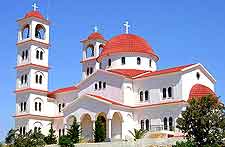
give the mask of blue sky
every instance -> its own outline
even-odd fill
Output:
[[[100,0],[96,1],[92,0],[66,0],[62,1],[58,0],[39,0],[37,2],[43,15],[48,16],[51,22],[51,44],[49,62],[52,68],[49,73],[49,89],[52,90],[58,88],[72,85],[80,81],[81,75],[81,70],[80,61],[82,53],[80,40],[84,39],[92,32],[95,25],[99,26],[99,31],[108,39],[116,35],[123,33],[123,22],[128,19],[131,26],[130,32],[144,37],[151,45],[160,58],[158,65],[159,69],[180,65],[199,62],[203,64],[213,75],[217,79],[216,89],[217,93],[224,102],[225,96],[224,86],[225,80],[224,76],[225,70],[225,40],[225,0],[190,0],[186,1],[176,0],[141,0],[137,1],[127,0],[110,0],[112,1]],[[1,31],[0,35],[1,45],[0,64],[1,68],[0,77],[0,97],[1,101],[0,114],[0,140],[2,140],[8,130],[14,126],[14,120],[12,116],[15,111],[15,96],[13,92],[15,89],[15,79],[16,53],[17,25],[16,20],[24,16],[26,12],[31,11],[33,0],[10,0],[1,2],[0,9],[0,17],[1,21],[0,25]]]

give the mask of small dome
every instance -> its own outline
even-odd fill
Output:
[[[104,40],[104,38],[100,33],[96,32],[93,33],[89,35],[87,40],[92,40],[99,39]]]
[[[157,60],[159,59],[157,55],[154,52],[151,46],[142,38],[136,35],[132,34],[122,34],[117,36],[116,36],[109,40],[105,45],[103,49],[103,50],[98,58],[98,61],[101,61],[103,57],[107,56],[111,54],[127,52],[132,53],[134,52],[139,53],[144,53],[149,55],[153,57]]]
[[[32,11],[28,12],[25,16],[25,18],[34,17],[41,19],[44,19],[43,15],[38,11]]]
[[[214,96],[216,96],[216,94],[208,87],[201,84],[195,84],[191,89],[189,96],[189,99],[196,98],[200,98],[204,96],[210,95],[210,94]]]

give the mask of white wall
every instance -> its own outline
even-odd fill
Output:
[[[144,91],[143,92],[148,89],[150,97],[149,101],[145,101],[144,103],[153,103],[166,102],[167,100],[176,99],[180,99],[182,98],[181,89],[181,76],[178,72],[178,74],[174,74],[158,76],[145,78],[139,79],[134,80],[134,92],[136,103],[142,103],[144,102],[140,102],[140,91]],[[163,99],[162,93],[162,89],[165,88],[169,89],[167,88],[172,87],[172,98],[169,98],[167,92],[167,98],[165,99]],[[145,99],[144,94],[143,95],[143,99]]]
[[[123,82],[123,78],[121,77],[115,76],[111,74],[107,74],[106,72],[98,71],[98,72],[94,74],[88,79],[81,84],[79,86],[80,90],[79,95],[80,96],[87,93],[91,93],[102,96],[106,98],[114,99],[118,101],[123,101],[122,90]],[[99,87],[98,81],[104,82],[106,82],[106,87],[107,88],[103,89],[103,85],[101,89],[102,90],[95,90],[95,83],[97,83]]]
[[[206,75],[204,70],[199,66],[196,66],[198,67],[189,70],[185,72],[182,76],[182,98],[185,100],[187,100],[189,97],[190,92],[192,87],[196,84],[200,84],[204,85],[208,87],[214,91],[214,83],[210,80],[209,79]],[[197,72],[201,73],[200,74],[200,79],[198,80],[196,76]]]
[[[131,69],[144,70],[148,70],[155,71],[157,69],[156,62],[149,56],[145,54],[137,53],[118,53],[120,54],[115,54],[105,57],[102,62],[102,68],[105,69],[109,70],[112,69]],[[125,57],[125,63],[123,66],[121,62],[121,57]],[[140,57],[141,59],[141,63],[139,66],[137,63],[137,57]],[[111,59],[112,63],[110,67],[108,67],[108,59]],[[152,60],[151,67],[149,66],[149,62],[150,58]]]

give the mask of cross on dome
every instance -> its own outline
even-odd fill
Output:
[[[96,26],[94,26],[94,32],[98,32],[98,27]]]
[[[125,33],[128,34],[129,32],[129,28],[130,26],[127,20],[123,25],[124,25],[125,29]]]
[[[33,11],[36,11],[38,8],[37,4],[35,3],[31,6],[33,7]]]

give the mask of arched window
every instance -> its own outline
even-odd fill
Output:
[[[63,109],[65,107],[65,103],[63,103],[62,106]]]
[[[35,111],[38,111],[38,102],[35,102]]]
[[[28,57],[28,50],[26,50],[25,55],[26,60]]]
[[[39,59],[39,50],[36,50],[36,59]]]
[[[140,91],[140,100],[142,103],[143,99],[143,91]]]
[[[89,74],[89,66],[87,69],[87,77]]]
[[[24,111],[26,111],[26,102],[24,102],[23,106],[24,104]]]
[[[169,117],[169,131],[173,131],[173,118],[171,117]]]
[[[26,133],[26,129],[24,125],[23,130],[23,135],[27,134]]]
[[[20,110],[22,113],[23,109],[23,103],[20,103]]]
[[[144,120],[141,120],[141,129],[144,130]]]
[[[27,75],[24,76],[24,80],[25,82],[23,83],[27,83]]]
[[[34,132],[36,133],[38,129],[37,127],[34,127]]]
[[[61,135],[61,129],[59,129],[59,138]]]
[[[24,82],[24,75],[22,75],[21,78],[21,84],[25,83]]]
[[[93,45],[89,45],[86,50],[86,57],[88,58],[89,57],[93,57],[94,55],[94,46]]]
[[[150,58],[149,63],[150,68],[152,65],[152,60]]]
[[[41,102],[39,102],[39,110],[41,113]]]
[[[35,81],[38,85],[38,78],[39,80],[38,76],[39,77],[36,73],[35,80]]]
[[[102,51],[104,46],[101,44],[99,47],[99,55]]]
[[[40,60],[43,60],[43,51],[41,51],[40,54]]]
[[[61,104],[57,105],[59,106],[59,112],[61,112]]]
[[[90,74],[94,73],[93,72],[93,68],[91,66],[90,68]]]
[[[39,25],[36,25],[35,32],[35,37],[39,39],[45,39],[45,30],[44,26],[41,25],[41,24],[37,24]]]
[[[121,64],[124,65],[125,63],[125,57],[122,57],[121,60]]]
[[[95,84],[95,90],[99,89],[98,88],[98,86],[96,82]]]
[[[141,58],[139,57],[137,57],[137,64],[140,65],[141,63]]]
[[[26,52],[22,51],[22,60],[26,59],[25,58],[25,53]]]
[[[103,82],[99,81],[99,89],[103,88],[102,87],[102,83]]]
[[[145,122],[146,128],[146,130],[150,131],[149,130],[149,120],[147,118]]]
[[[106,82],[103,82],[103,87],[105,90],[106,86]]]
[[[149,93],[146,89],[145,94],[145,100],[147,101],[149,98]]]
[[[201,79],[200,78],[200,73],[198,71],[196,74],[197,80]]]
[[[22,127],[20,127],[20,133],[22,136]]]
[[[167,118],[165,116],[164,121],[164,130],[167,130],[168,127],[167,122]]]
[[[169,87],[168,90],[168,97],[172,97],[172,87]]]
[[[62,132],[63,137],[65,134],[65,129],[63,127]]]
[[[29,35],[30,31],[30,28],[28,24],[24,26],[22,30],[22,39],[24,39],[29,38],[30,34]]]
[[[108,59],[108,65],[110,68],[111,64],[111,59]]]
[[[42,84],[42,75],[40,75],[39,78],[39,84]]]
[[[165,88],[163,88],[163,98],[166,98],[167,97],[167,93],[166,95],[167,92],[167,89]]]

